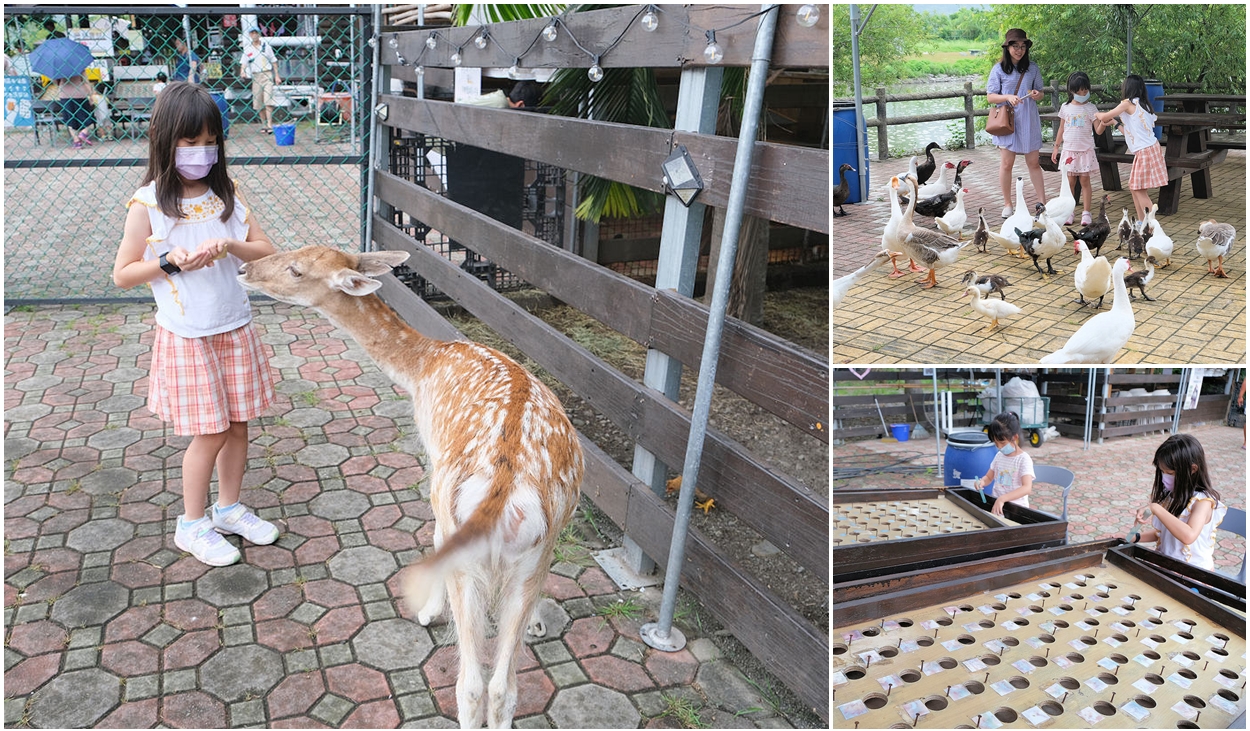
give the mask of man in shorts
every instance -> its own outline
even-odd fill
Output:
[[[244,44],[240,62],[240,75],[244,78],[251,78],[252,84],[253,108],[260,113],[263,129],[267,135],[272,133],[273,100],[275,84],[281,83],[277,70],[276,58],[271,46],[261,40],[259,28],[251,28],[248,32],[250,42]]]

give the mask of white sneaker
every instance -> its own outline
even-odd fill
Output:
[[[1013,214],[1013,210],[1012,206],[1005,206],[1002,212],[1002,218],[1005,219],[1010,218]]]
[[[266,545],[274,543],[280,534],[278,528],[270,522],[261,519],[237,502],[233,508],[221,511],[215,503],[212,508],[212,523],[218,533],[239,535],[253,544]]]
[[[175,536],[175,543],[178,548],[189,553],[199,561],[211,566],[226,566],[238,562],[242,556],[239,551],[214,530],[213,522],[205,517],[187,524],[179,516]]]

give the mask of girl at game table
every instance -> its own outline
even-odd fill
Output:
[[[1155,474],[1150,504],[1137,512],[1137,522],[1149,526],[1129,538],[1133,542],[1158,542],[1157,550],[1161,553],[1207,570],[1214,570],[1215,531],[1229,509],[1221,501],[1210,480],[1203,450],[1197,439],[1189,434],[1176,434],[1164,441],[1157,449],[1154,458]]]
[[[988,427],[988,435],[998,449],[986,475],[976,483],[977,489],[982,490],[987,486],[994,485],[991,495],[996,498],[991,513],[1003,517],[1003,502],[1011,502],[1024,507],[1029,507],[1028,496],[1031,492],[1035,474],[1032,459],[1024,450],[1018,415],[1013,412],[1007,412],[994,417]]]
[[[132,196],[112,274],[119,288],[149,285],[156,303],[155,329],[149,378],[148,406],[162,420],[172,424],[175,434],[192,437],[182,460],[183,515],[177,519],[174,544],[210,567],[237,563],[241,553],[218,534],[237,534],[254,544],[272,544],[279,536],[278,527],[252,514],[239,500],[249,444],[247,422],[260,416],[274,400],[274,383],[263,347],[253,326],[250,299],[237,281],[240,264],[275,253],[274,247],[228,175],[221,114],[211,95],[202,86],[174,81],[157,96],[149,128],[150,152],[143,186]],[[218,477],[218,499],[207,516],[206,505],[214,467]]]

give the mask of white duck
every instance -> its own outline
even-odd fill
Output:
[[[832,300],[831,309],[836,309],[844,299],[849,291],[861,277],[881,266],[891,257],[888,251],[879,251],[869,263],[848,275],[832,280]]]
[[[1213,219],[1200,223],[1199,236],[1196,243],[1197,250],[1208,262],[1208,273],[1212,273],[1221,278],[1228,278],[1222,267],[1222,259],[1229,253],[1236,234],[1233,225],[1217,223]],[[1218,260],[1218,266],[1212,271],[1211,262]]]
[[[1074,274],[1075,286],[1080,296],[1079,304],[1083,307],[1089,304],[1086,299],[1092,300],[1098,297],[1098,303],[1095,307],[1100,308],[1106,293],[1112,289],[1112,267],[1105,256],[1093,257],[1084,241],[1077,241],[1078,249],[1081,255],[1081,261],[1077,266]]]
[[[922,200],[949,192],[953,185],[950,173],[955,170],[955,165],[948,161],[941,166],[939,176],[936,181],[927,183],[919,188],[918,194]]]
[[[1055,220],[1051,218],[1040,202],[1036,207],[1038,214],[1038,221],[1045,227],[1040,239],[1026,247],[1026,253],[1031,256],[1037,269],[1045,281],[1048,274],[1052,275],[1061,273],[1053,268],[1051,259],[1066,250],[1066,238],[1062,229]],[[1044,258],[1047,262],[1047,271],[1043,273],[1038,262]]]
[[[966,287],[965,296],[972,295],[971,307],[974,311],[992,320],[986,330],[992,330],[997,327],[999,319],[1005,319],[1019,315],[1023,312],[1018,306],[1001,300],[983,299],[983,291],[974,284]]]
[[[964,194],[969,191],[965,187],[957,190],[955,207],[945,215],[935,219],[936,226],[944,233],[955,236],[962,241],[962,230],[967,221],[967,216],[964,204]]]
[[[1060,165],[1061,186],[1059,196],[1048,201],[1045,206],[1046,214],[1060,224],[1071,223],[1075,209],[1076,201],[1072,194],[1071,187],[1067,170],[1067,165]]]
[[[1158,260],[1165,262],[1159,268],[1166,268],[1170,263],[1170,256],[1173,251],[1174,243],[1172,239],[1164,233],[1156,218],[1158,207],[1157,203],[1151,206],[1146,216],[1146,225],[1153,229],[1153,234],[1145,243],[1146,255],[1153,256]]]
[[[1040,364],[1109,364],[1129,340],[1135,328],[1135,320],[1124,282],[1124,275],[1128,268],[1128,260],[1119,258],[1112,269],[1114,292],[1113,304],[1110,311],[1097,314],[1081,326],[1068,340],[1062,348],[1041,358]]]
[[[1021,243],[1015,233],[1015,228],[1025,232],[1031,230],[1033,221],[1025,206],[1023,191],[1023,177],[1019,176],[1016,180],[1016,201],[1012,216],[1005,220],[998,234],[989,231],[990,238],[1003,247],[1006,251],[1014,256],[1023,256]]]
[[[903,213],[899,203],[899,191],[893,183],[896,179],[892,178],[891,183],[886,186],[886,191],[890,201],[892,214],[883,232],[881,250],[889,253],[893,270],[890,274],[889,278],[898,278],[906,274],[897,268],[895,259],[898,254],[906,254],[903,241],[906,235],[900,234],[903,218]],[[916,265],[915,261],[909,261],[909,270],[922,274],[925,270]]]
[[[936,231],[915,226],[913,219],[915,204],[918,198],[917,185],[915,178],[908,178],[906,182],[910,187],[910,193],[908,205],[904,213],[900,233],[904,238],[903,244],[907,254],[929,270],[927,277],[917,281],[926,283],[926,288],[936,287],[936,269],[952,265],[957,261],[961,249],[972,242],[959,242]],[[896,187],[899,183],[897,178],[892,178],[891,185]]]

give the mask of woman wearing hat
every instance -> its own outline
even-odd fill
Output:
[[[1014,133],[1003,136],[992,136],[993,143],[1000,148],[1000,185],[1004,201],[1003,218],[1009,218],[1013,212],[1012,172],[1017,153],[1024,155],[1034,190],[1039,202],[1045,203],[1044,182],[1038,153],[1042,143],[1040,114],[1036,102],[1043,98],[1043,81],[1039,68],[1029,60],[1029,52],[1032,42],[1021,29],[1011,29],[1006,32],[1001,61],[991,70],[987,87],[987,101],[995,105],[1010,104],[1014,109]]]

